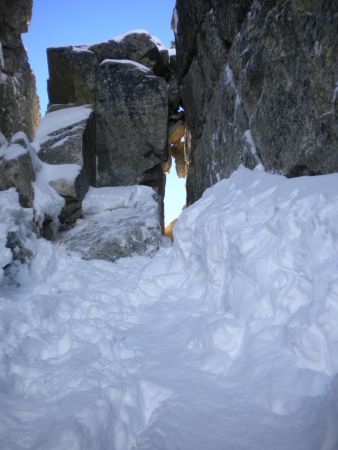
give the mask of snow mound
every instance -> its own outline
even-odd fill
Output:
[[[293,179],[241,168],[228,179],[220,182],[204,194],[202,199],[182,212],[175,229],[175,242],[172,248],[161,248],[153,258],[142,257],[126,258],[113,264],[106,261],[84,261],[76,254],[40,240],[29,278],[21,279],[22,286],[3,289],[0,307],[0,440],[4,449],[42,448],[57,449],[173,450],[179,448],[187,450],[336,450],[338,446],[338,213],[337,174]],[[91,189],[84,203],[87,218],[115,211],[110,205],[126,211],[138,192],[121,189],[114,192]]]

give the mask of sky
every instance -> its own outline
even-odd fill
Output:
[[[174,37],[170,27],[175,0],[125,0],[119,1],[107,0],[34,0],[32,19],[28,33],[22,36],[27,50],[31,66],[36,76],[38,94],[40,98],[41,112],[44,116],[48,102],[47,91],[48,69],[47,65],[46,48],[51,47],[98,43],[122,34],[134,29],[145,29],[162,40],[165,46],[169,47]],[[185,191],[182,182],[178,182],[175,173],[173,169],[167,181],[166,200],[166,223],[168,223],[178,215],[185,201]]]

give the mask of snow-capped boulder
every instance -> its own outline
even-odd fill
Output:
[[[129,186],[125,187],[116,187],[90,188],[83,202],[83,216],[72,229],[64,233],[60,240],[68,249],[80,253],[83,259],[98,259],[114,261],[122,257],[138,255],[152,256],[158,249],[161,236],[161,230],[159,218],[159,207],[155,193],[151,188],[144,186]]]
[[[169,63],[169,53],[160,40],[145,30],[133,30],[123,35],[118,36],[106,42],[91,46],[90,50],[95,52],[99,64],[106,59],[132,60],[138,62],[153,70],[154,73],[158,76],[166,76],[167,74]]]
[[[132,60],[140,63],[153,70],[156,75],[165,77],[168,75],[169,57],[168,51],[158,39],[144,30],[135,30],[102,43],[89,46],[84,45],[52,48],[47,49],[49,72],[48,89],[50,104],[67,104],[71,103],[81,105],[95,102],[96,71],[98,66],[104,59],[115,59]]]
[[[152,185],[149,176],[149,172],[164,161],[166,156],[168,104],[167,97],[167,84],[162,78],[155,76],[151,70],[141,64],[127,60],[105,60],[99,66],[97,76],[96,121],[96,149],[98,160],[98,186],[118,186],[145,183]]]
[[[0,191],[6,190],[10,188],[16,188],[18,192],[20,204],[25,207],[32,207],[34,197],[32,184],[35,180],[35,173],[32,158],[32,149],[30,146],[28,139],[24,133],[16,133],[12,138],[8,145],[2,136],[0,147]]]

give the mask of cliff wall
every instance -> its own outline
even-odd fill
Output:
[[[39,101],[36,92],[35,78],[32,72],[28,61],[27,54],[22,42],[21,34],[27,32],[32,10],[32,0],[2,0],[0,4],[0,130],[8,140],[15,133],[19,131],[23,131],[32,139],[40,118],[39,105]]]
[[[173,20],[173,26],[176,37],[178,75],[187,125],[191,135],[191,143],[187,183],[188,203],[192,203],[200,197],[205,189],[221,179],[227,177],[241,164],[250,168],[260,164],[268,171],[294,176],[331,173],[338,171],[338,14],[337,1],[323,0],[242,0],[238,1],[206,0],[177,0]]]

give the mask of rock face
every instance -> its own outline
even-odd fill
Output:
[[[39,101],[36,94],[35,79],[29,65],[26,52],[21,39],[21,34],[27,31],[28,24],[30,20],[32,7],[32,0],[2,0],[0,6],[0,130],[8,139],[15,133],[22,130],[32,139],[34,131],[38,124],[40,116],[39,109]]]
[[[187,0],[177,0],[174,25],[176,31],[177,67],[187,125],[191,135],[191,146],[187,187],[189,204],[198,199],[206,188],[223,178],[229,176],[241,163],[250,168],[260,163],[268,170],[291,176],[328,173],[338,170],[337,74],[338,70],[338,15],[336,2],[301,0],[274,1],[252,0],[231,1],[211,0],[197,0],[193,5]]]
[[[166,156],[168,104],[167,97],[167,85],[164,79],[154,75],[152,71],[141,64],[122,60],[106,60],[98,67],[97,82],[96,117],[96,150],[98,158],[98,186],[117,186],[149,183],[149,179],[145,181],[145,174],[163,162]]]
[[[122,257],[140,255],[151,256],[158,250],[161,234],[161,230],[159,222],[159,206],[154,192],[151,188],[143,186],[126,186],[128,187],[102,188],[90,188],[88,193],[83,203],[83,219],[77,222],[76,226],[62,236],[61,241],[69,249],[80,253],[83,259],[99,259],[114,261]]]

